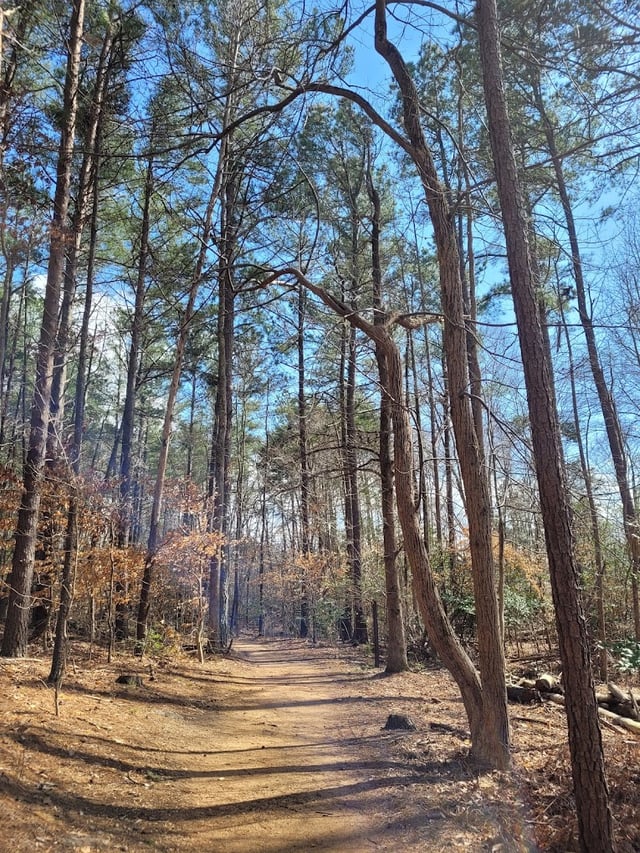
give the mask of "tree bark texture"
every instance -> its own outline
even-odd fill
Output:
[[[640,575],[640,531],[633,493],[629,479],[624,437],[614,397],[607,382],[600,358],[593,321],[587,305],[587,290],[584,278],[580,247],[571,201],[565,179],[562,158],[557,148],[554,128],[546,111],[540,87],[537,80],[534,84],[534,97],[542,123],[556,179],[556,185],[565,218],[569,240],[579,314],[587,345],[588,358],[603,417],[623,510],[623,523],[631,565],[632,596],[635,638],[640,641],[640,601],[638,587],[638,579]]]
[[[387,38],[385,0],[376,0],[375,29],[375,47],[391,69],[400,89],[404,127],[410,144],[410,153],[419,173],[431,217],[438,257],[444,326],[444,345],[446,357],[452,422],[464,488],[469,530],[482,692],[480,703],[483,725],[477,733],[478,757],[497,767],[506,767],[510,764],[505,665],[496,591],[492,544],[490,491],[482,444],[477,432],[470,392],[469,366],[467,359],[468,331],[465,320],[465,303],[455,222],[447,202],[446,191],[438,179],[433,159],[420,123],[420,105],[417,91],[404,61],[397,48]]]
[[[472,753],[477,760],[491,766],[505,768],[509,763],[508,745],[501,740],[502,729],[496,729],[493,711],[488,699],[484,698],[479,675],[468,655],[462,647],[448,619],[437,588],[421,527],[421,521],[416,501],[413,467],[412,429],[405,401],[402,363],[399,350],[386,326],[377,326],[366,321],[349,306],[313,283],[297,269],[280,270],[279,275],[294,275],[299,283],[318,296],[329,307],[365,333],[375,344],[386,361],[388,385],[380,390],[388,397],[394,433],[394,463],[398,517],[404,538],[404,548],[411,568],[415,596],[432,645],[459,687],[471,729]]]
[[[135,407],[137,392],[137,384],[143,333],[143,314],[146,296],[146,282],[150,234],[150,208],[154,187],[154,156],[152,151],[148,156],[143,190],[142,215],[140,230],[140,248],[139,252],[133,316],[131,324],[131,335],[128,359],[126,388],[121,427],[120,472],[120,510],[119,547],[125,547],[129,544],[133,523],[133,499],[132,466],[133,444],[135,425]],[[150,143],[152,147],[155,134],[152,128]]]
[[[382,390],[380,402],[379,440],[379,456],[381,487],[381,505],[383,540],[383,553],[385,577],[387,641],[386,673],[404,672],[408,667],[405,626],[402,603],[402,591],[396,555],[397,546],[396,540],[394,504],[394,482],[392,448],[392,421],[389,395]],[[381,211],[380,196],[374,184],[370,166],[367,175],[367,189],[372,208],[371,223],[372,276],[373,288],[374,325],[384,326],[386,321],[382,306],[382,268],[380,251]],[[381,390],[389,387],[389,381],[386,358],[382,349],[376,343],[376,354]]]
[[[511,140],[509,120],[503,83],[498,20],[495,0],[478,0],[477,9],[478,34],[490,139],[503,218],[512,291],[524,370],[534,452],[565,685],[569,737],[581,850],[604,853],[614,849],[613,834],[596,701],[592,678],[587,631],[578,589],[578,575],[552,373],[539,313],[527,235],[528,229]]]
[[[25,655],[27,647],[30,597],[34,566],[37,531],[46,450],[54,352],[61,288],[63,275],[76,121],[85,5],[83,0],[76,0],[72,8],[64,92],[64,124],[61,134],[51,228],[50,249],[43,312],[38,349],[35,384],[31,413],[29,443],[23,477],[23,492],[18,517],[10,583],[9,603],[1,654],[8,657],[20,657]]]

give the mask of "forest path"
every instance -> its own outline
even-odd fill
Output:
[[[131,670],[131,658],[120,658],[115,665],[78,663],[63,688],[60,717],[52,715],[52,696],[41,681],[47,662],[0,665],[0,688],[8,689],[9,709],[0,711],[0,811],[12,815],[11,841],[0,839],[0,851],[144,851],[226,853],[273,853],[399,851],[531,850],[520,838],[523,822],[520,805],[508,796],[500,774],[479,775],[461,756],[465,735],[461,704],[445,673],[437,671],[386,677],[331,648],[314,647],[300,640],[235,640],[232,655],[203,663],[170,661],[158,666],[152,681],[142,666],[143,687],[115,686],[116,673]],[[419,723],[417,732],[384,732],[388,713],[409,711]]]
[[[242,640],[235,642],[234,694],[221,701],[213,732],[204,733],[202,745],[224,742],[223,749],[216,749],[212,774],[217,796],[212,789],[210,777],[205,783],[209,800],[224,802],[216,812],[218,826],[214,833],[204,820],[205,842],[194,845],[198,849],[245,851],[361,851],[369,849],[405,849],[390,828],[394,818],[380,802],[389,788],[415,780],[415,774],[381,756],[378,741],[389,737],[380,731],[385,719],[384,711],[359,713],[363,704],[377,704],[378,698],[364,693],[372,672],[348,670],[330,649],[311,649],[308,644],[292,641],[253,642]],[[204,793],[202,780],[190,780],[188,792],[199,800]],[[384,835],[392,846],[384,845]]]

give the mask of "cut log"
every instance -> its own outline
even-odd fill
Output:
[[[606,690],[601,688],[601,689],[596,690],[596,700],[599,705],[607,705],[613,701],[614,701],[614,698],[610,691],[607,688]]]
[[[640,722],[636,721],[599,707],[597,712],[601,718],[622,728],[640,735]],[[556,694],[549,694],[544,697],[555,704],[564,705],[564,697]]]
[[[640,735],[640,722],[637,721],[624,716],[621,716],[610,711],[599,708],[599,715],[604,719],[606,719],[615,724],[639,735]]]
[[[516,702],[523,704],[530,704],[534,702],[540,702],[542,698],[540,693],[538,690],[522,685],[507,685],[507,694],[509,701]]]
[[[608,682],[608,688],[611,694],[618,703],[623,704],[629,702],[629,698],[617,685],[612,682]]]
[[[640,711],[636,700],[631,691],[627,694],[615,685],[610,684],[606,691],[601,689],[596,692],[596,699],[600,707],[619,715],[625,717],[638,721],[640,720]]]
[[[542,693],[549,694],[562,694],[563,690],[557,677],[549,673],[538,676],[535,683],[535,688]]]

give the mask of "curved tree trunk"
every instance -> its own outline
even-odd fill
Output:
[[[375,31],[375,48],[390,67],[401,92],[404,125],[410,144],[410,153],[419,171],[433,226],[439,264],[442,307],[444,315],[444,345],[446,357],[452,422],[464,488],[469,529],[482,691],[482,731],[477,733],[478,756],[495,766],[506,767],[510,764],[505,664],[496,591],[491,529],[491,506],[489,486],[481,438],[477,432],[470,391],[469,367],[467,359],[468,331],[465,319],[465,302],[455,224],[447,202],[445,189],[438,179],[433,160],[420,123],[420,106],[417,91],[401,54],[387,37],[385,0],[376,0]]]
[[[412,430],[408,411],[404,402],[403,373],[400,353],[387,327],[367,322],[351,308],[312,282],[298,270],[289,268],[274,274],[274,278],[289,274],[295,276],[300,284],[318,296],[330,308],[368,335],[387,363],[387,386],[381,389],[389,401],[394,433],[394,461],[398,517],[403,535],[405,552],[411,567],[415,596],[432,645],[459,687],[471,730],[472,754],[477,760],[490,766],[505,769],[509,764],[508,742],[504,741],[504,729],[500,724],[501,714],[495,714],[490,695],[482,688],[479,674],[458,640],[446,615],[435,581],[421,527],[421,521],[416,501],[413,468]]]

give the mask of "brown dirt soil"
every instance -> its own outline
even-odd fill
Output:
[[[110,664],[100,657],[87,661],[87,647],[76,645],[56,717],[53,691],[45,685],[49,660],[0,660],[0,783],[0,851],[75,851],[81,853],[100,851],[205,851],[209,853],[290,853],[308,851],[492,851],[575,850],[575,824],[569,787],[564,711],[555,705],[513,706],[514,773],[481,773],[465,758],[469,745],[462,705],[447,673],[435,669],[385,677],[353,652],[291,640],[253,640],[236,640],[231,655],[200,664],[187,658],[157,661],[151,669],[123,655]],[[640,850],[640,738],[607,725],[603,732],[613,777],[612,800],[623,851]],[[383,730],[389,713],[408,713],[417,726],[413,732]],[[114,679],[123,672],[141,674],[143,686],[119,686]]]

